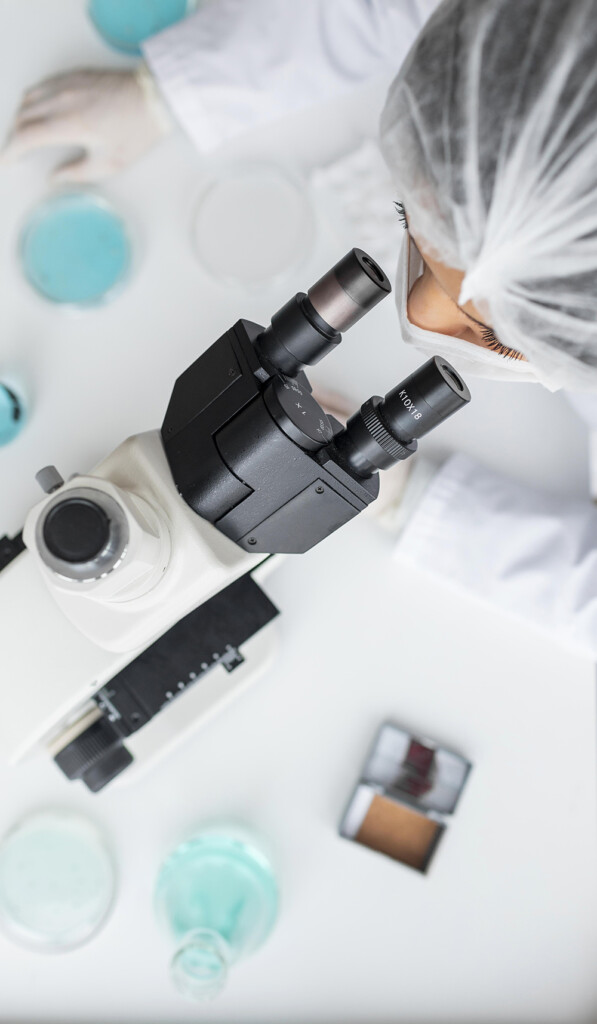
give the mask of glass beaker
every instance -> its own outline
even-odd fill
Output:
[[[143,41],[181,20],[194,10],[197,5],[197,0],[88,0],[88,14],[96,29],[109,45],[122,52],[132,54],[141,54],[141,45]]]
[[[176,942],[176,950],[170,966],[173,983],[181,993],[192,999],[210,999],[224,988],[230,967],[262,945],[272,930],[278,911],[278,888],[270,861],[253,842],[237,831],[209,829],[197,834],[174,851],[163,865],[158,878],[155,896],[156,913],[163,928]]]
[[[53,303],[83,308],[97,305],[113,295],[129,276],[132,264],[132,244],[129,230],[120,214],[104,196],[92,189],[68,189],[59,189],[36,206],[30,214],[21,232],[19,253],[25,278],[40,295]]]
[[[5,382],[0,381],[0,446],[8,444],[20,433],[26,421],[26,417],[23,400],[16,392],[12,386]]]

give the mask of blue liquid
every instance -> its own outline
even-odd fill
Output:
[[[128,273],[131,261],[131,249],[123,221],[106,203],[89,194],[72,192],[48,200],[36,208],[21,236],[21,257],[25,276],[34,288],[53,302],[85,305],[98,302]]]
[[[208,833],[180,846],[167,860],[160,873],[156,889],[156,911],[162,924],[176,942],[178,953],[173,963],[173,973],[176,984],[188,995],[202,997],[201,987],[212,988],[208,996],[221,989],[228,965],[250,953],[265,941],[275,922],[278,906],[278,890],[271,866],[265,857],[250,844],[221,835],[213,835]]]
[[[0,446],[8,444],[11,441],[19,434],[25,422],[25,416],[22,403],[13,391],[5,385],[0,384]]]
[[[194,0],[89,0],[88,7],[89,16],[97,30],[110,45],[123,52],[137,54],[141,53],[140,44],[146,39],[184,18],[195,5]]]
[[[20,822],[4,837],[0,846],[0,918],[8,936],[28,946],[55,951],[73,948],[88,940],[103,922],[111,906],[114,892],[114,873],[110,857],[93,825],[77,815],[66,812],[48,810],[32,814]]]

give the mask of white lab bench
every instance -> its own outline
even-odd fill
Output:
[[[391,541],[365,519],[354,522],[305,556],[288,558],[267,583],[267,591],[282,611],[278,662],[253,688],[134,785],[114,785],[93,797],[40,757],[15,769],[0,768],[0,832],[25,812],[45,804],[77,808],[93,817],[109,835],[119,866],[119,895],[114,912],[100,935],[85,947],[60,957],[25,952],[0,936],[0,1022],[173,1023],[200,1019],[232,1022],[442,1022],[576,1024],[597,1018],[597,842],[595,822],[595,693],[593,665],[561,649],[546,637],[390,561]],[[322,222],[315,254],[289,287],[244,296],[218,287],[201,272],[190,250],[189,211],[205,167],[180,133],[106,188],[138,226],[140,258],[133,282],[113,304],[75,317],[41,302],[23,284],[14,255],[18,227],[27,209],[43,195],[50,154],[0,171],[0,374],[18,375],[31,395],[31,421],[16,443],[0,451],[0,533],[17,531],[37,492],[33,473],[52,462],[65,474],[87,470],[126,435],[160,425],[175,376],[241,315],[264,323],[291,293],[308,285],[342,253]],[[228,991],[206,1009],[182,1001],[169,985],[167,965],[170,950],[152,919],[151,896],[158,863],[201,822],[215,818],[247,821],[275,848],[283,895],[280,923],[264,950],[234,970]],[[336,827],[374,732],[388,718],[457,749],[475,763],[466,791],[426,878],[338,837]],[[473,403],[428,440],[427,451],[461,449],[532,483],[580,497],[587,493],[585,432],[563,400],[532,386],[472,383]],[[48,73],[75,66],[127,64],[106,48],[86,21],[83,0],[0,0],[0,130],[5,131],[22,89]],[[383,91],[377,88],[234,143],[221,156],[283,157],[304,168],[343,151],[373,126]],[[390,300],[347,335],[340,349],[318,368],[317,379],[361,399],[388,390],[420,360],[401,345]],[[19,687],[19,665],[1,662],[2,688]]]

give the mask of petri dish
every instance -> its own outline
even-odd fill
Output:
[[[129,233],[123,219],[107,200],[95,193],[79,190],[57,193],[36,206],[29,216],[21,232],[19,247],[23,272],[30,285],[43,297],[55,303],[83,307],[104,302],[123,283],[130,273],[132,258],[132,249]]]
[[[143,41],[184,18],[196,8],[198,0],[88,0],[88,14],[96,29],[108,44],[119,51],[131,54],[140,54]]]
[[[22,399],[17,395],[12,386],[0,381],[0,446],[4,446],[13,440],[21,431],[26,421],[26,416]]]
[[[276,283],[302,264],[311,252],[315,234],[315,222],[313,210],[305,185],[300,178],[284,168],[272,163],[258,162],[229,165],[221,169],[201,191],[192,216],[192,238],[194,250],[203,269],[222,285],[251,289]]]
[[[58,952],[73,949],[88,941],[102,926],[112,906],[115,889],[115,874],[112,861],[101,835],[94,825],[85,818],[69,811],[45,810],[25,817],[6,834],[0,843],[0,924],[6,936],[21,945],[41,951]]]

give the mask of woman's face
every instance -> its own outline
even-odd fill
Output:
[[[412,324],[422,329],[448,335],[462,339],[478,346],[491,349],[508,358],[523,360],[522,354],[502,344],[495,336],[490,324],[484,321],[473,303],[469,301],[462,306],[458,306],[458,297],[464,276],[463,272],[446,266],[425,252],[425,245],[415,241],[424,263],[423,274],[416,280],[408,296],[407,315]]]

